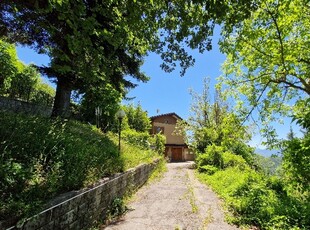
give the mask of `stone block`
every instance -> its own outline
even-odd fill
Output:
[[[86,212],[88,212],[88,204],[86,203],[82,203],[84,204],[80,204],[78,207],[78,209],[77,214],[79,218],[85,215]]]
[[[22,228],[28,230],[36,229],[40,228],[40,227],[45,225],[53,220],[52,214],[52,210],[49,209],[49,210],[44,211],[35,216],[30,218],[24,223]]]
[[[78,217],[77,214],[77,209],[74,209],[70,211],[59,218],[59,228],[62,229],[68,228],[70,225],[71,224],[76,221]]]
[[[56,222],[52,221],[47,224],[39,228],[38,230],[54,230],[55,228],[55,223]]]

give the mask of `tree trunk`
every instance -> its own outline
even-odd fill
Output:
[[[59,117],[68,118],[70,115],[70,103],[72,87],[71,83],[66,79],[62,78],[58,78],[56,92],[53,109],[52,113],[52,117]]]

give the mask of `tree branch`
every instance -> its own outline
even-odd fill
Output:
[[[249,117],[257,106],[258,104],[258,103],[266,90],[270,82],[270,80],[264,87],[260,94],[256,100],[254,105],[251,109],[250,111],[241,123],[242,126],[244,123]]]
[[[307,88],[304,88],[295,84],[292,83],[286,80],[280,79],[270,79],[270,82],[278,84],[284,83],[285,84],[289,87],[301,90],[305,92],[309,95],[310,95],[310,91],[307,90]],[[299,80],[301,80],[300,78]]]

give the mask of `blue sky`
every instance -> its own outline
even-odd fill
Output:
[[[217,43],[219,30],[216,30],[212,51],[201,54],[197,51],[190,51],[190,54],[197,60],[194,66],[187,70],[185,76],[181,77],[178,70],[174,71],[171,73],[166,73],[160,68],[161,60],[159,56],[153,53],[146,57],[142,70],[151,78],[149,82],[145,83],[141,83],[134,89],[129,92],[128,97],[135,97],[133,100],[125,103],[140,103],[143,109],[147,111],[150,116],[156,115],[158,110],[160,114],[174,112],[184,119],[188,118],[190,114],[191,97],[189,93],[190,88],[199,93],[202,91],[203,85],[203,80],[206,76],[210,78],[210,89],[211,93],[215,93],[213,88],[216,82],[216,78],[221,74],[221,65],[225,59],[225,55],[221,54]],[[38,65],[48,65],[49,61],[48,57],[44,55],[38,55],[32,50],[26,47],[17,47],[17,52],[19,57],[25,64],[34,63]],[[290,119],[286,119],[284,125],[274,124],[280,137],[285,139],[290,127]],[[261,145],[262,139],[257,133],[249,144],[253,146],[263,148]],[[298,128],[294,125],[294,130],[298,132]]]
[[[175,112],[184,119],[188,118],[191,99],[189,93],[189,89],[191,88],[196,92],[201,92],[203,85],[203,79],[206,77],[210,77],[211,81],[211,93],[213,90],[212,88],[216,82],[216,78],[221,74],[220,69],[221,63],[225,60],[225,56],[219,52],[217,42],[213,42],[213,50],[204,54],[201,54],[195,50],[189,53],[197,60],[194,66],[187,70],[185,76],[181,77],[178,70],[176,70],[171,73],[165,73],[160,67],[162,61],[159,55],[152,53],[146,57],[142,70],[151,78],[147,83],[138,82],[139,86],[129,92],[128,97],[134,97],[133,101],[123,102],[126,103],[140,103],[144,110],[148,111],[149,116],[157,115],[157,110],[161,113],[166,113]],[[32,50],[26,47],[17,46],[17,51],[19,58],[26,64],[34,63],[38,65],[48,65],[50,59],[45,55],[38,55]]]

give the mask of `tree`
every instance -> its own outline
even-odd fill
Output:
[[[283,141],[282,143],[283,153],[283,158],[284,178],[286,181],[290,191],[301,191],[302,196],[304,196],[305,200],[309,200],[310,182],[310,99],[305,101],[305,107],[299,112],[294,114],[294,118],[301,126],[304,130],[304,136],[299,138],[289,133],[288,140]]]
[[[149,130],[151,127],[151,122],[146,111],[143,110],[140,104],[139,103],[136,107],[134,104],[131,104],[123,106],[124,111],[125,111],[128,124],[129,128],[136,130],[138,132],[149,132]]]
[[[115,2],[102,2],[99,4],[93,1],[63,1],[51,2],[47,4],[37,5],[33,2],[27,3],[16,1],[13,3],[8,2],[3,11],[12,16],[8,18],[4,17],[4,20],[8,26],[7,37],[24,44],[28,43],[32,45],[40,52],[49,54],[52,59],[50,66],[41,68],[41,71],[49,76],[57,79],[57,87],[53,113],[54,116],[62,115],[67,116],[70,102],[71,91],[84,89],[98,82],[98,78],[104,78],[109,80],[120,92],[125,87],[131,87],[135,85],[123,78],[126,73],[140,80],[145,82],[148,78],[140,72],[141,56],[145,51],[145,47],[129,28],[131,17],[122,17],[126,12],[127,5]],[[19,38],[20,32],[24,34]]]
[[[247,131],[247,127],[242,125],[237,115],[230,111],[228,105],[223,98],[219,89],[212,103],[209,97],[210,94],[209,89],[209,79],[204,79],[204,87],[202,93],[200,94],[191,91],[192,98],[191,111],[191,115],[187,121],[182,124],[178,123],[178,127],[177,130],[182,130],[185,126],[185,128],[191,136],[191,140],[189,144],[199,153],[204,153],[206,148],[211,145],[224,147],[223,148],[243,157],[243,158],[249,162],[252,160],[251,154],[252,150],[243,142],[249,141],[250,135]]]
[[[309,98],[310,92],[309,68],[310,66],[310,42],[309,32],[310,26],[309,1],[287,0],[280,1],[264,0],[250,16],[250,17],[242,21],[238,27],[232,31],[223,31],[224,37],[221,43],[221,50],[227,55],[227,59],[223,67],[224,75],[219,80],[228,85],[228,94],[239,100],[237,103],[238,108],[245,120],[251,116],[255,110],[258,112],[260,121],[264,125],[262,130],[270,144],[273,142],[274,132],[269,126],[270,122],[282,116],[292,115],[292,111],[299,108],[294,105],[296,101],[300,101],[305,98]]]
[[[31,102],[51,107],[53,106],[53,103],[55,95],[55,89],[48,84],[43,82],[41,78],[39,78],[33,92],[33,94],[31,98]]]
[[[0,7],[0,35],[12,41],[33,46],[37,51],[48,54],[52,58],[51,67],[42,69],[48,76],[57,78],[57,88],[54,106],[53,115],[66,115],[69,106],[71,91],[94,83],[94,79],[104,76],[119,86],[124,85],[134,86],[123,78],[126,73],[142,81],[147,81],[146,76],[140,72],[140,66],[144,56],[150,51],[160,53],[163,60],[162,68],[170,73],[176,66],[175,62],[180,61],[181,75],[184,75],[186,69],[195,63],[193,58],[187,54],[183,46],[186,45],[192,48],[198,48],[201,52],[211,49],[211,38],[215,22],[221,23],[227,19],[227,27],[231,27],[243,18],[248,16],[253,7],[252,3],[246,0],[218,1],[166,1],[125,1],[113,0],[108,2],[104,1],[58,1],[40,2],[33,0],[25,2],[20,0],[16,1],[5,0]]]
[[[10,96],[8,97],[24,100],[29,102],[32,101],[42,104],[50,104],[53,100],[53,89],[49,86],[43,86],[40,74],[34,65],[25,65],[18,59],[16,49],[14,45],[5,42],[0,40],[0,63],[1,67],[0,72],[0,94],[4,96]]]
[[[34,91],[36,85],[40,77],[40,75],[36,69],[36,68],[30,65],[28,66],[23,66],[23,69],[12,78],[10,87],[8,90],[9,96],[13,98],[18,98],[23,100],[30,101],[31,97],[31,95]]]
[[[118,111],[122,96],[120,92],[113,88],[112,84],[102,84],[103,86],[99,88],[93,87],[88,89],[85,94],[82,98],[80,108],[80,112],[83,120],[95,124],[96,119],[95,114],[95,110],[98,106],[102,112],[99,118],[100,127],[103,131],[107,131],[112,129],[115,122],[115,113]]]
[[[0,89],[0,93],[2,94],[6,94],[8,89],[10,87],[12,79],[18,72],[17,60],[17,56],[15,46],[0,40]]]

